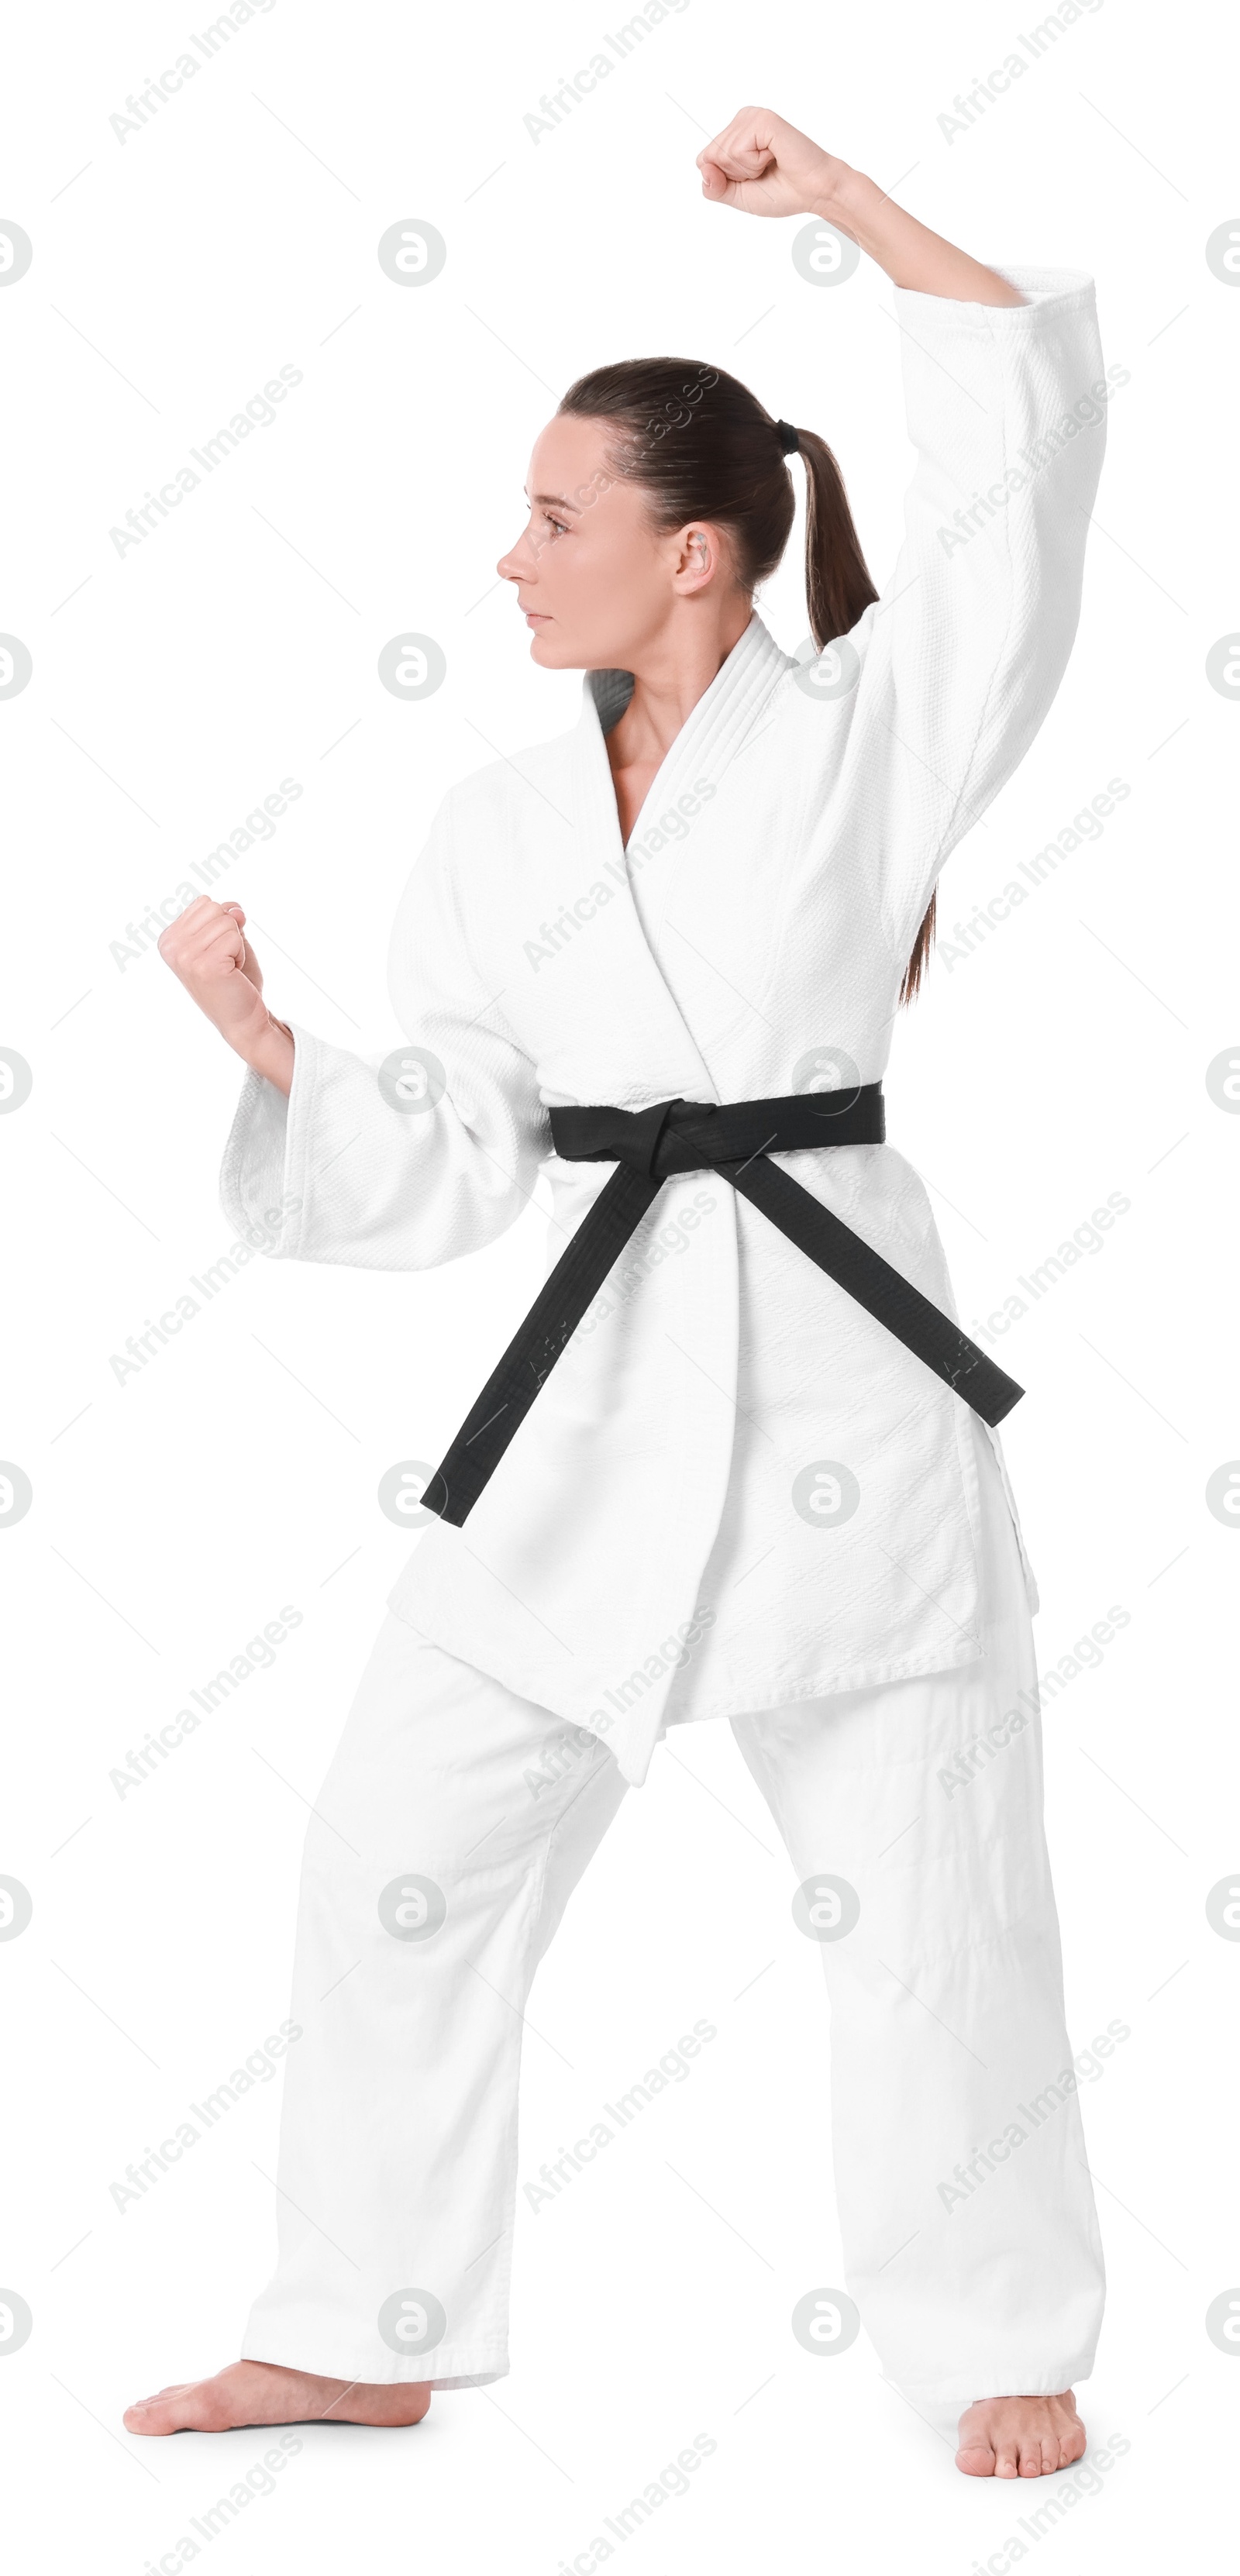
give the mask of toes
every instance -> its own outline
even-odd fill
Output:
[[[153,2410],[157,2401],[151,2400],[125,2411],[122,2419],[125,2429],[138,2434],[149,2435],[163,2429]]]
[[[1000,2434],[994,2428],[994,2421],[981,2406],[969,2410],[960,2423],[960,2446],[956,2453],[956,2466],[966,2475],[1035,2479],[1069,2466],[1083,2456],[1087,2446],[1086,2430],[1074,2412],[1065,2426],[1061,2401],[1031,2402],[1028,2411],[1034,2422],[1022,2423],[1019,2416],[1013,2429]]]
[[[188,2382],[175,2384],[137,2403],[125,2411],[122,2421],[126,2429],[145,2435],[163,2435],[188,2427],[193,2419],[193,2409],[185,2403],[198,2383]]]

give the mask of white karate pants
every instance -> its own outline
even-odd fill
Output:
[[[1032,1639],[1013,1527],[984,1438],[984,1658],[974,1666],[732,1719],[733,1732],[788,1847],[796,1883],[827,1871],[856,1889],[861,1909],[852,1931],[821,1946],[830,2000],[834,2167],[848,2287],[885,2372],[920,2407],[941,2411],[989,2394],[1057,2392],[1089,2375],[1103,2307],[1103,2259],[1065,2030],[1058,1927],[1044,1839],[1039,1721],[1012,1727],[1019,1694],[1037,1688]],[[503,2376],[517,2168],[517,2097],[522,2021],[535,1968],[626,1790],[606,1747],[445,1653],[389,1613],[367,1666],[307,1837],[292,2006],[304,2034],[287,2056],[279,2174],[277,2271],[249,2316],[243,2355],[350,2380],[464,2386]],[[972,1779],[951,1789],[937,1776],[977,1739]],[[551,1781],[535,1795],[525,1773],[542,1767]]]

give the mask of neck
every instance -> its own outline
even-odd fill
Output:
[[[629,761],[652,758],[661,763],[691,713],[747,629],[753,614],[750,602],[741,597],[706,622],[687,621],[661,633],[633,659],[633,695],[614,734],[623,736],[623,746]]]

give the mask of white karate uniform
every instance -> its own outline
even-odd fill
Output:
[[[813,697],[756,615],[673,743],[641,812],[625,858],[603,735],[632,687],[627,674],[588,673],[574,731],[465,779],[442,805],[395,922],[389,982],[401,1027],[445,1068],[448,1090],[432,1114],[404,1115],[382,1095],[371,1063],[298,1027],[291,1099],[249,1077],[224,1163],[223,1201],[238,1229],[291,1197],[277,1256],[416,1270],[485,1245],[523,1210],[541,1161],[554,1186],[549,1258],[557,1258],[613,1169],[550,1155],[549,1105],[747,1100],[811,1086],[821,1050],[839,1050],[866,1083],[883,1076],[903,971],[943,859],[1017,764],[1055,694],[1076,628],[1085,537],[1102,455],[1105,383],[1088,280],[1010,271],[1030,302],[999,309],[898,292],[910,435],[920,455],[893,580],[846,640],[842,695]],[[704,1601],[714,1620],[682,1672],[699,1715],[730,1714],[961,1664],[977,1658],[978,1499],[964,1405],[931,1372],[723,1182],[665,1184],[617,1276],[558,1362],[462,1531],[438,1523],[424,1532],[390,1603],[439,1644],[561,1716],[597,1728],[631,1782],[644,1779],[673,1678],[680,1634]],[[954,1313],[948,1270],[924,1185],[893,1143],[774,1157],[938,1305]],[[844,1463],[860,1485],[860,1505],[829,1541],[792,1506],[795,1476],[818,1460]],[[479,1387],[500,1354],[479,1351]],[[558,951],[544,934],[572,918]]]
[[[493,2375],[502,2362],[516,2061],[512,2015],[460,1981],[468,1954],[516,2004],[588,1852],[670,1721],[728,1715],[804,1875],[849,1853],[873,1890],[857,1931],[823,1954],[837,1998],[837,2170],[864,2317],[910,2387],[1061,2387],[1086,2368],[1101,2289],[1092,2201],[1071,2160],[1076,2110],[1009,2159],[955,2227],[919,2221],[918,2250],[884,2270],[933,2139],[947,2174],[1011,2095],[1068,2063],[1033,1729],[959,1808],[928,1789],[925,1822],[876,1877],[869,1856],[908,1815],[914,1779],[1032,1677],[1033,1582],[997,1434],[715,1173],[667,1182],[459,1531],[435,1520],[399,1581],[326,1794],[365,1870],[311,1836],[298,2011],[367,1943],[369,1983],[351,1977],[289,2067],[285,2190],[355,2249],[366,2291],[436,2278],[448,2322],[433,2367],[456,2382]],[[614,1168],[561,1162],[550,1150],[549,1107],[744,1100],[883,1076],[902,974],[943,861],[1016,766],[1055,694],[1077,625],[1085,536],[1101,464],[1107,391],[1088,279],[1010,269],[1027,303],[1002,309],[896,292],[915,471],[897,566],[879,601],[809,674],[778,648],[757,614],[676,737],[624,846],[604,740],[633,688],[628,673],[589,672],[573,732],[475,773],[445,799],[396,917],[389,984],[401,1028],[446,1084],[431,1111],[404,1115],[365,1059],[297,1027],[291,1097],[248,1075],[224,1161],[223,1202],[236,1227],[278,1225],[275,1256],[415,1270],[485,1245],[521,1213],[541,1165],[553,1183],[553,1263]],[[325,2249],[282,2201],[282,2267],[246,2348],[335,2374],[423,2376],[382,2343]],[[957,1311],[925,1187],[893,1143],[773,1157],[947,1313]],[[409,1868],[451,1885],[447,1922],[409,1957],[375,1915],[377,1885]],[[530,1746],[562,1720],[587,1733],[555,1811],[518,1787]],[[797,1507],[807,1479],[852,1504],[831,1527]],[[986,1615],[986,1558],[1010,1564],[1001,1623]],[[923,1985],[974,2042],[934,2038]],[[892,1988],[870,1952],[877,1935],[905,1961]],[[483,1870],[465,1867],[492,1814],[499,1839]],[[409,2146],[414,2095],[430,2162]],[[913,2071],[919,2121],[896,2106]]]
[[[1016,1536],[983,1429],[972,1434],[983,1497],[982,1658],[962,1668],[732,1718],[732,1730],[785,1839],[798,1886],[825,1870],[857,1892],[854,1928],[821,1947],[830,2000],[834,2168],[847,2286],[885,2371],[924,2413],[954,2410],[985,2394],[1059,2392],[1090,2373],[1103,2303],[1102,2259],[1062,2000],[1059,1937],[1043,1832],[1036,1672]],[[345,2379],[467,2385],[504,2375],[517,2174],[517,2086],[524,2013],[534,1972],[575,1885],[627,1792],[619,1767],[591,1730],[572,1728],[456,1659],[388,1612],[309,1828],[298,1929],[293,2012],[304,2033],[286,2063],[278,2197],[279,2267],[249,2316],[242,2354]],[[978,1739],[971,1780],[949,1785],[963,1747]],[[738,2272],[737,2360],[751,2340]],[[589,2136],[565,2144],[580,2164],[601,2149]]]

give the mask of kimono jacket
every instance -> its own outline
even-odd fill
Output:
[[[882,1078],[904,969],[943,861],[1015,769],[1055,696],[1077,625],[1086,534],[1103,455],[1106,394],[1091,280],[1074,272],[1011,271],[1025,304],[996,308],[897,291],[908,427],[917,456],[898,561],[883,595],[813,669],[782,652],[756,613],[670,747],[625,850],[604,741],[634,686],[626,672],[589,671],[572,731],[465,778],[441,805],[394,922],[388,986],[416,1068],[428,1058],[432,1106],[406,1115],[370,1061],[296,1026],[291,1097],[249,1073],[225,1154],[222,1200],[234,1227],[266,1221],[287,1194],[273,1257],[409,1270],[456,1259],[496,1238],[524,1210],[540,1169],[552,1182],[549,1262],[556,1260],[615,1167],[556,1158],[546,1113],[559,1104],[725,1103]],[[430,1522],[388,1601],[424,1637],[608,1743],[628,1781],[640,1783],[668,1718],[729,1714],[949,1669],[979,1658],[979,1490],[972,1420],[965,1402],[713,1172],[668,1181],[549,1376],[463,1528]],[[925,1186],[894,1144],[776,1155],[781,1166],[956,1321],[951,1285]],[[994,1440],[1033,1609],[1037,1598],[996,1433]],[[478,1350],[478,1388],[500,1354]]]

